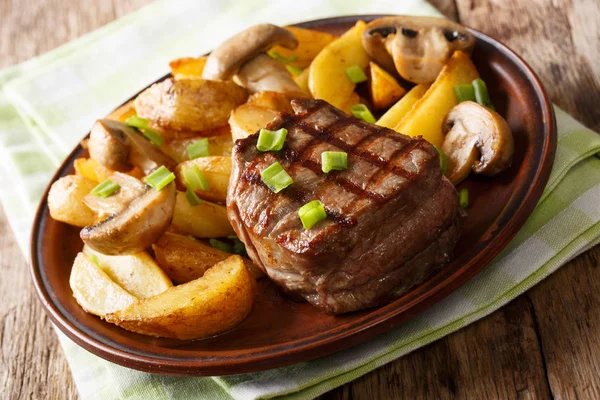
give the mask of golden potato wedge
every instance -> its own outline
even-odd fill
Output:
[[[368,66],[369,58],[363,47],[361,37],[366,24],[362,21],[358,21],[355,26],[338,38],[330,43],[318,54],[310,65],[309,76],[309,86],[312,96],[317,99],[322,99],[341,109],[347,105],[354,91],[356,85],[350,81],[346,73],[347,68],[353,66],[359,66],[364,69]]]
[[[188,145],[189,145],[204,137],[195,137],[190,139],[179,139],[167,141],[161,146],[161,150],[179,163],[189,160],[189,156],[186,149]],[[209,153],[212,156],[219,156],[230,157],[232,152],[233,142],[228,124],[225,133],[217,136],[205,137],[208,139]]]
[[[150,121],[158,127],[167,131],[196,132],[204,131],[226,125],[230,114],[233,109],[247,100],[247,90],[230,81],[216,81],[197,79],[192,80],[188,79],[175,80],[170,78],[153,85],[138,96],[134,102],[137,115]]]
[[[199,205],[194,206],[190,205],[184,192],[178,192],[177,195],[172,225],[176,232],[202,238],[211,238],[224,237],[235,234],[227,218],[227,214],[226,207],[206,201],[202,201]]]
[[[370,74],[369,87],[373,106],[377,109],[383,109],[388,107],[395,103],[407,93],[407,90],[399,84],[397,80],[386,71],[373,62],[370,62]]]
[[[376,123],[378,125],[389,128],[393,128],[398,125],[415,104],[426,92],[430,85],[426,84],[420,84],[415,86],[385,113],[380,118]]]
[[[171,71],[171,73],[175,79],[202,79],[202,75],[205,63],[207,58],[205,55],[201,57],[188,57],[172,60],[169,64]]]
[[[156,296],[141,300],[124,309],[105,315],[106,320],[128,330],[147,335],[186,340],[211,336],[231,329],[243,321],[251,311],[254,297],[254,281],[244,264],[241,256],[233,255],[208,270],[203,277],[172,288]]]
[[[443,143],[442,123],[445,117],[458,102],[453,89],[455,85],[469,83],[479,77],[479,73],[470,58],[464,52],[456,51],[440,73],[434,82],[421,99],[417,101],[409,112],[393,129],[406,135],[413,136],[422,135],[424,139],[441,148]]]
[[[255,133],[262,128],[275,119],[279,113],[276,111],[248,104],[237,107],[231,114],[229,121],[233,142],[251,135]]]
[[[174,283],[179,284],[186,283],[201,277],[209,268],[231,256],[231,254],[216,248],[207,243],[193,238],[189,236],[177,234],[170,232],[165,232],[161,238],[152,246],[158,263],[171,279]],[[250,259],[243,257],[246,266],[254,277],[257,279],[265,274]]]
[[[297,58],[294,60],[286,63],[286,65],[304,69],[304,68],[308,67],[312,60],[330,43],[336,39],[336,36],[326,33],[309,29],[294,27],[285,27],[285,29],[291,32],[295,36],[298,41],[298,46],[294,49],[287,49],[278,45],[274,46],[270,51],[278,54],[285,58]]]
[[[98,183],[79,175],[68,175],[57,180],[50,189],[47,201],[51,217],[56,220],[80,227],[84,227],[95,223],[95,213],[84,204],[82,200]]]
[[[166,274],[146,252],[141,252],[136,254],[117,256],[105,255],[92,249],[88,246],[84,244],[83,253],[93,260],[98,262],[99,268],[108,275],[111,280],[139,299],[150,297],[163,292],[174,285]]]
[[[286,94],[277,92],[269,91],[262,91],[254,94],[249,97],[247,103],[252,105],[269,109],[280,112],[294,113],[290,103],[291,100]]]
[[[223,204],[225,203],[232,164],[231,157],[212,156],[198,158],[184,162],[178,165],[175,172],[177,177],[177,182],[179,186],[186,187],[183,171],[195,165],[200,169],[205,177],[209,187],[209,190],[196,190],[196,194],[201,198],[206,200],[219,202]]]
[[[311,69],[307,68],[303,70],[301,74],[294,76],[293,78],[296,83],[302,90],[304,92],[309,95],[310,95],[309,81],[309,74],[310,70]]]
[[[131,100],[107,116],[107,119],[110,119],[119,121],[124,122],[130,117],[137,114],[136,113],[133,100]]]
[[[70,275],[69,283],[78,304],[87,312],[102,317],[109,313],[124,309],[139,300],[112,280],[109,276],[86,255],[80,251],[76,257]]]
[[[74,161],[75,174],[86,178],[92,180],[97,183],[101,182],[107,179],[116,172],[115,171],[99,164],[97,161],[91,158],[79,158]],[[134,167],[135,168],[125,173],[140,180],[144,175],[140,168]]]

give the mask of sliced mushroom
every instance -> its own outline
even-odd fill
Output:
[[[97,120],[92,128],[88,145],[88,149],[92,158],[105,167],[118,171],[125,172],[130,170],[134,166],[138,167],[147,174],[159,167],[163,165],[171,170],[176,167],[176,162],[162,152],[153,144],[146,139],[141,133],[122,122],[108,119]]]
[[[442,149],[448,158],[449,164],[449,170],[448,177],[452,183],[457,184],[467,177],[471,170],[478,174],[489,176],[495,176],[507,168],[511,163],[514,150],[514,143],[511,130],[504,118],[497,113],[477,103],[470,101],[465,101],[454,107],[446,117],[442,128],[445,138]]]
[[[237,81],[252,94],[261,91],[271,91],[283,93],[291,93],[302,97],[306,96],[286,69],[283,63],[268,56],[266,52],[272,47],[277,44],[287,48],[294,49],[298,44],[296,39],[292,33],[278,26],[270,24],[259,24],[251,27],[228,39],[210,54],[203,71],[203,79],[220,80],[230,79],[236,75]]]
[[[141,195],[147,190],[147,186],[139,180],[127,174],[116,172],[108,178],[119,185],[118,191],[112,195],[105,198],[99,197],[88,193],[83,199],[83,203],[89,208],[94,211],[99,218],[103,219],[110,215],[118,213],[125,209],[130,203]]]
[[[433,82],[445,64],[457,49],[470,55],[475,44],[475,38],[466,28],[459,24],[443,18],[404,16],[378,18],[368,24],[363,33],[362,42],[366,52],[372,57],[375,62],[390,72],[397,71],[403,79],[416,83],[426,83]]]
[[[130,254],[138,252],[152,245],[166,230],[170,224],[174,210],[176,195],[176,183],[172,182],[159,191],[147,186],[145,191],[135,199],[123,210],[107,218],[95,225],[85,227],[80,233],[81,239],[91,248],[103,254],[111,255]]]

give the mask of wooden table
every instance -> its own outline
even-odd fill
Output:
[[[492,315],[325,395],[322,399],[453,398],[600,398],[600,245],[567,264],[549,278]],[[594,0],[434,0],[434,4],[446,15],[501,40],[523,57],[540,76],[553,102],[593,129],[600,132],[600,1]],[[33,291],[27,265],[15,242],[4,213],[0,209],[0,290],[3,306],[0,310],[0,398],[46,399],[51,398],[75,398],[77,393],[67,363],[50,324]],[[146,4],[148,0],[107,1],[41,0],[36,1],[0,0],[0,67],[8,66],[45,52]]]

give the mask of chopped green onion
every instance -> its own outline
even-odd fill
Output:
[[[209,242],[212,246],[218,249],[229,253],[233,253],[233,248],[231,244],[223,242],[223,241],[216,239],[210,239]]]
[[[187,146],[186,150],[190,160],[195,159],[201,157],[205,157],[210,155],[209,150],[209,143],[207,138],[203,138],[195,141]]]
[[[138,129],[148,140],[154,144],[159,147],[163,145],[165,141],[165,138],[156,132],[149,128],[149,120],[145,119],[135,115],[128,118],[125,122],[127,125]]]
[[[346,170],[348,167],[347,154],[346,152],[328,151],[321,152],[322,170],[323,172],[328,173],[333,170]]]
[[[354,65],[349,67],[345,70],[346,74],[352,83],[357,84],[365,81],[369,78],[367,76],[361,67],[357,65]]]
[[[186,193],[186,197],[188,201],[191,206],[196,206],[200,204],[201,204],[201,200],[191,188],[187,188]]]
[[[113,194],[120,188],[119,184],[108,179],[102,182],[93,188],[90,193],[97,197],[106,198]]]
[[[321,201],[317,200],[312,200],[314,201],[309,202],[304,205],[298,210],[298,214],[300,218],[305,230],[311,229],[314,225],[323,220],[327,218],[327,215],[324,207]]]
[[[288,132],[286,128],[282,128],[276,131],[273,131],[262,128],[260,131],[256,147],[258,150],[263,152],[270,151],[277,151],[281,150],[283,146],[287,136],[287,132]]]
[[[203,173],[198,166],[195,164],[182,170],[185,183],[187,187],[193,190],[201,190],[206,191],[210,189],[210,187],[206,178]]]
[[[459,191],[459,204],[461,208],[467,208],[469,204],[469,194],[468,189],[464,188]]]
[[[237,240],[234,240],[233,251],[234,254],[238,254],[240,255],[247,256],[247,254],[245,246],[243,242],[242,243],[239,239],[235,239]]]
[[[268,54],[271,57],[280,61],[284,63],[287,63],[292,62],[298,59],[298,57],[296,56],[285,57],[278,53],[273,51],[269,51]]]
[[[474,90],[475,98],[478,103],[493,110],[495,110],[491,102],[487,88],[486,83],[480,78],[476,78],[472,83]]]
[[[300,68],[296,67],[290,65],[286,65],[286,69],[292,74],[295,75],[299,75],[304,71]]]
[[[239,240],[238,236],[234,234],[232,235],[227,236],[228,239],[231,240]]]
[[[369,123],[375,123],[376,120],[368,108],[363,104],[357,104],[351,107],[351,112],[353,116],[362,120]]]
[[[282,190],[289,186],[293,183],[293,179],[290,176],[281,166],[277,161],[261,172],[262,180],[269,189],[276,193],[278,193]]]
[[[446,155],[438,146],[434,145],[432,146],[435,148],[439,155],[439,160],[441,169],[443,174],[446,175],[448,171],[448,160]]]
[[[161,166],[149,175],[144,178],[144,181],[155,189],[160,191],[175,179],[175,174],[170,171],[165,166]]]
[[[93,263],[100,267],[101,265],[100,261],[96,255],[94,254],[89,254],[88,257]]]
[[[136,116],[138,115],[134,115],[130,117],[125,121],[126,126],[127,125],[138,129],[148,129],[149,127],[149,121],[146,119]]]
[[[454,92],[456,96],[459,103],[465,101],[476,101],[475,93],[474,88],[472,84],[459,84],[454,86]]]

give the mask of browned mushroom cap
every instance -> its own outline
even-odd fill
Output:
[[[275,59],[264,53],[258,55],[250,61],[244,64],[237,73],[237,77],[242,86],[246,87],[251,94],[264,91],[268,91],[288,94],[292,97],[306,97],[306,95],[299,87],[281,61]]]
[[[81,239],[91,248],[103,254],[111,255],[130,254],[138,252],[152,245],[166,230],[170,224],[174,210],[176,195],[175,183],[172,182],[159,191],[147,186],[145,191],[134,200],[123,210],[107,218],[95,225],[84,227],[80,233]]]
[[[362,41],[364,49],[373,59],[377,63],[390,72],[396,71],[406,80],[416,83],[426,83],[433,82],[454,51],[460,50],[470,55],[475,44],[475,38],[461,25],[452,21],[441,18],[406,16],[396,16],[377,19],[369,23],[363,32]]]
[[[147,174],[159,167],[163,165],[171,170],[176,167],[176,162],[162,152],[153,144],[146,139],[141,133],[122,122],[108,119],[97,120],[92,128],[88,145],[88,149],[92,158],[105,167],[118,171],[125,172],[130,170],[134,166],[138,167]]]
[[[267,51],[273,46],[278,44],[286,48],[292,49],[296,47],[298,43],[294,35],[290,32],[278,26],[270,24],[260,24],[251,27],[243,31],[228,39],[210,54],[206,62],[203,72],[202,78],[210,80],[226,80],[232,78],[241,66],[252,59],[257,55]]]
[[[470,101],[465,101],[454,107],[447,116],[443,124],[442,133],[446,134],[442,149],[448,158],[449,166],[448,178],[452,183],[457,184],[467,177],[471,170],[476,173],[488,176],[493,176],[498,174],[508,167],[511,163],[514,150],[514,144],[511,130],[504,118],[497,113],[477,103]]]

